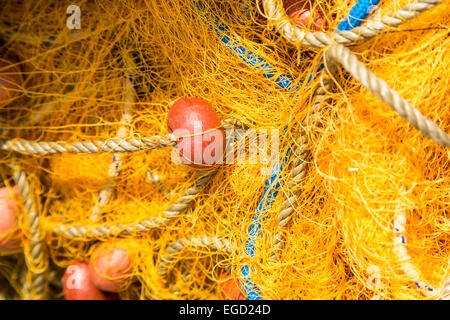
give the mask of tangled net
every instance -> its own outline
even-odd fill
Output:
[[[22,245],[19,249],[0,253],[0,294],[7,299],[54,299],[63,297],[61,278],[65,268],[73,261],[88,261],[98,247],[109,243],[125,248],[133,259],[132,270],[119,292],[120,299],[219,299],[224,280],[237,279],[244,283],[240,290],[250,298],[255,296],[270,299],[448,299],[449,257],[449,137],[450,115],[449,2],[434,0],[381,1],[365,23],[349,31],[335,32],[357,1],[318,0],[311,6],[324,12],[326,23],[320,32],[296,29],[278,0],[253,1],[243,0],[188,2],[155,0],[106,2],[81,0],[81,30],[66,28],[67,1],[9,1],[1,10],[2,53],[16,55],[23,82],[7,105],[0,107],[0,173],[2,184],[10,190],[17,186],[18,224],[5,239],[20,237]],[[280,157],[290,151],[292,156],[284,158],[284,172],[272,183],[279,184],[279,193],[265,209],[264,218],[258,221],[257,233],[252,227],[271,169],[271,163],[254,163],[247,158],[242,163],[226,164],[207,170],[196,170],[172,161],[171,151],[177,140],[167,130],[166,115],[173,102],[183,96],[200,97],[212,104],[228,129],[283,130]],[[224,38],[224,33],[265,63],[255,65]],[[254,243],[251,256],[248,252],[249,227]],[[246,137],[237,138],[234,144],[245,144]],[[323,62],[323,71],[310,79]],[[251,270],[251,280],[241,270]]]

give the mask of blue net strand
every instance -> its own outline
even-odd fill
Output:
[[[380,1],[381,0],[359,0],[355,5],[350,11],[348,15],[338,26],[337,31],[347,31],[352,29],[361,25],[362,23],[372,11],[373,11]]]
[[[210,29],[215,32],[222,43],[229,49],[235,52],[240,57],[242,61],[258,70],[262,71],[262,75],[267,78],[272,79],[278,73],[275,68],[256,53],[249,50],[240,44],[239,40],[233,38],[229,31],[228,27],[219,21],[219,19],[209,13],[201,1],[193,1],[193,2],[199,13],[201,18],[208,24]],[[274,79],[275,83],[280,87],[287,90],[297,90],[297,88],[293,87],[293,78],[289,75],[281,75]]]

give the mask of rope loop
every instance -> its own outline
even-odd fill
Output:
[[[413,3],[407,4],[399,10],[380,18],[367,21],[363,26],[358,26],[364,19],[368,12],[360,12],[357,14],[350,12],[349,16],[339,25],[339,32],[308,32],[297,28],[293,22],[289,20],[283,7],[280,0],[262,0],[264,10],[269,20],[275,25],[278,32],[294,44],[301,44],[308,47],[317,48],[321,48],[337,44],[348,45],[352,45],[360,41],[367,40],[380,34],[389,28],[396,27],[413,18],[425,11],[434,7],[443,1],[441,0],[419,0]],[[360,0],[361,6],[366,8],[379,2],[375,0]],[[356,11],[359,8],[355,6]]]

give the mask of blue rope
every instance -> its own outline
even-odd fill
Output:
[[[347,31],[359,26],[374,9],[378,4],[381,0],[359,0],[354,7],[350,10],[349,14],[339,25],[337,29],[339,31]]]

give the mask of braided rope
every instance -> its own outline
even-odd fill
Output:
[[[127,235],[136,232],[146,232],[150,230],[155,229],[167,224],[187,209],[203,187],[217,171],[217,167],[209,170],[195,172],[198,178],[191,188],[188,189],[168,208],[164,211],[160,217],[146,219],[141,221],[125,224],[118,224],[114,225],[108,224],[98,224],[89,226],[79,225],[68,225],[61,223],[54,224],[50,223],[49,226],[53,234],[75,239],[94,239],[111,235]],[[240,121],[227,119],[222,122],[225,129],[235,126],[246,127]]]
[[[153,149],[176,145],[177,139],[171,133],[163,136],[156,136],[138,139],[122,139],[118,138],[101,141],[86,141],[67,143],[69,142],[43,142],[24,140],[0,140],[0,150],[20,152],[26,154],[33,154],[46,155],[66,153],[91,153],[110,152],[114,153],[131,152],[149,149]]]
[[[25,254],[29,270],[27,273],[27,278],[32,282],[30,287],[27,280],[24,284],[25,289],[24,296],[26,299],[35,298],[43,298],[46,293],[46,287],[47,283],[46,274],[48,265],[47,260],[48,258],[44,250],[43,237],[40,225],[40,219],[27,178],[25,172],[13,165],[13,177],[16,185],[17,185],[20,195],[23,200],[25,214],[27,215],[27,220],[29,228],[30,240],[30,245],[25,247],[25,250],[29,250],[29,254]]]
[[[417,16],[423,12],[434,7],[443,1],[441,0],[418,0],[417,2],[407,4],[399,10],[376,20],[368,21],[363,25],[349,30],[338,32],[308,32],[297,28],[293,22],[288,18],[280,0],[262,0],[264,11],[269,18],[274,21],[277,31],[284,36],[290,41],[294,43],[300,43],[306,46],[319,48],[335,44],[344,44],[349,45],[361,40],[366,40],[376,36],[390,27],[397,27],[407,21]]]
[[[308,149],[305,148],[307,140],[307,132],[302,130],[296,141],[297,148],[294,151],[294,155],[293,167],[286,184],[289,189],[299,185],[305,177],[307,168],[307,159],[310,153]],[[326,92],[329,90],[331,83],[330,79],[322,74],[320,81],[321,85],[315,90],[309,116],[305,119],[304,124],[307,127],[313,127],[315,124],[313,117],[321,110],[323,100],[327,97]],[[284,193],[284,199],[281,210],[278,216],[278,227],[281,228],[285,227],[290,220],[295,210],[295,207],[300,190],[295,191],[289,191]],[[276,261],[279,260],[280,252],[284,246],[284,241],[282,231],[277,231],[272,244],[272,248],[274,251],[271,256],[271,259]]]
[[[356,79],[364,85],[367,89],[373,93],[380,99],[385,102],[404,119],[406,120],[417,129],[425,136],[432,139],[439,144],[448,147],[450,146],[450,136],[437,126],[429,119],[423,115],[420,111],[412,106],[394,90],[390,88],[386,82],[367,69],[350,50],[342,45],[336,45],[326,49],[326,56],[333,61],[338,62]]]
[[[450,300],[450,278],[444,283],[443,288],[440,294],[439,299],[442,300]]]
[[[62,235],[69,238],[78,239],[93,239],[111,235],[128,235],[137,232],[146,232],[160,227],[166,225],[175,218],[177,217],[189,207],[194,199],[199,193],[203,187],[211,178],[216,173],[217,168],[207,171],[198,171],[196,174],[198,178],[194,184],[188,189],[168,208],[162,212],[161,216],[155,218],[151,218],[136,222],[125,224],[118,224],[114,225],[106,224],[100,224],[88,226],[80,225],[67,225],[62,223],[52,224],[48,224],[54,235]]]
[[[381,291],[382,287],[384,287],[381,280],[381,273],[379,268],[375,265],[371,265],[367,268],[367,272],[369,275],[367,279],[366,284],[367,287],[375,292],[371,299],[372,300],[380,300],[384,299],[384,295]]]
[[[29,271],[26,266],[22,269],[19,280],[20,288],[20,294],[22,299],[25,300],[31,300],[32,298],[32,289],[31,285],[32,279],[32,275]]]
[[[214,236],[208,236],[204,235],[197,238],[192,237],[182,238],[170,244],[165,250],[165,255],[162,256],[158,265],[158,272],[160,276],[165,276],[171,265],[175,263],[175,258],[184,248],[188,246],[198,248],[207,248],[213,251],[228,254],[232,254],[232,247],[228,239],[224,238],[218,238]]]
[[[439,290],[436,288],[427,284],[420,280],[422,277],[419,270],[416,266],[412,264],[411,259],[412,259],[408,252],[406,245],[407,240],[405,235],[406,215],[406,210],[401,208],[397,208],[396,216],[393,222],[394,231],[393,247],[393,251],[396,255],[398,260],[401,264],[402,271],[405,273],[409,281],[413,282],[416,287],[427,297],[434,297]]]
[[[133,139],[113,138],[101,141],[97,141],[65,142],[53,142],[35,141],[19,139],[14,139],[8,140],[0,139],[0,150],[7,151],[11,151],[28,154],[48,155],[66,153],[99,153],[108,152],[113,153],[132,152],[144,150],[148,150],[177,145],[178,138],[171,134],[167,134],[159,137],[159,135],[137,139]],[[234,126],[239,127],[246,127],[238,120],[227,119],[222,122],[224,129],[229,128]]]
[[[149,182],[156,185],[161,183],[161,179],[160,175],[155,172],[154,172],[149,168],[146,172],[146,177]]]

